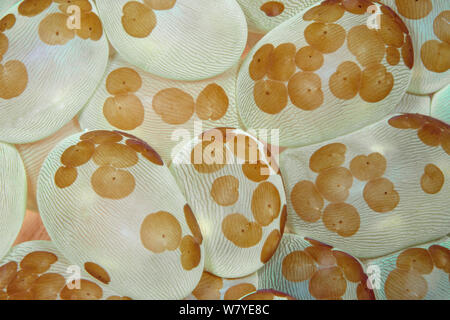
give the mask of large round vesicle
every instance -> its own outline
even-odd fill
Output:
[[[194,3],[189,0],[178,0],[169,2],[140,0],[135,1],[125,0],[114,1],[98,0],[97,5],[109,39],[116,50],[130,63],[151,73],[165,78],[181,80],[199,80],[213,77],[222,73],[237,63],[245,47],[247,32],[247,27],[245,17],[239,5],[233,0],[222,0],[213,2],[206,0],[201,0]]]
[[[27,192],[27,186],[25,169],[21,158],[16,148],[8,144],[0,143],[0,184],[1,188],[0,195],[0,259],[7,253],[13,244],[21,228],[25,216]]]
[[[259,289],[272,289],[282,291],[299,300],[350,300],[375,299],[373,291],[367,287],[367,277],[363,264],[351,255],[327,245],[311,239],[292,234],[285,234],[275,255],[258,273],[259,283]]]
[[[244,12],[248,22],[249,30],[253,32],[264,33],[268,32],[293,16],[308,6],[315,3],[320,2],[320,0],[304,0],[300,1],[280,0],[275,1],[267,0],[236,0],[239,4]]]
[[[433,300],[446,299],[450,290],[449,274],[450,272],[450,242],[448,238],[444,238],[437,241],[403,249],[392,254],[370,260],[366,260],[366,264],[370,270],[377,270],[379,277],[377,281],[378,285],[374,290],[377,299],[382,300]]]
[[[106,67],[108,55],[108,45],[102,24],[97,15],[96,7],[85,1],[90,6],[84,11],[80,9],[79,25],[73,22],[72,12],[68,7],[52,1],[24,1],[5,12],[5,16],[0,16],[1,25],[7,20],[8,24],[0,29],[0,140],[12,143],[29,143],[48,137],[66,125],[81,109],[91,96],[101,79]],[[8,45],[4,47],[5,37]]]
[[[450,222],[446,207],[450,205],[447,195],[449,188],[450,125],[425,115],[417,114],[395,114],[353,133],[317,144],[304,147],[287,149],[281,153],[281,168],[288,197],[288,214],[287,225],[290,230],[298,234],[308,236],[341,248],[358,257],[369,258],[380,256],[447,235]],[[398,108],[408,110],[406,105]],[[422,232],[425,225],[428,231]]]
[[[419,0],[415,1],[399,0],[388,0],[383,2],[395,11],[404,22],[410,32],[410,45],[414,50],[414,55],[411,60],[414,65],[412,72],[412,78],[408,90],[411,93],[423,95],[433,93],[447,85],[450,80],[450,34],[448,22],[450,18],[450,4],[448,1],[430,0]],[[402,46],[402,55],[404,50]]]
[[[203,270],[204,256],[201,236],[195,226],[195,218],[185,214],[187,203],[170,172],[153,149],[137,137],[116,131],[90,131],[76,134],[65,139],[56,146],[44,162],[39,176],[37,192],[38,204],[45,227],[58,249],[73,262],[87,267],[86,271],[103,282],[107,282],[118,293],[136,299],[182,299],[195,288]],[[83,158],[83,163],[76,162],[80,154],[66,151],[79,144],[90,145],[94,151]],[[78,173],[66,183],[72,171]],[[78,165],[71,167],[72,162]]]
[[[352,132],[378,121],[393,111],[407,89],[411,76],[412,63],[411,59],[413,52],[409,41],[410,35],[399,16],[383,4],[370,1],[324,1],[312,4],[269,32],[259,41],[245,59],[240,70],[237,85],[237,102],[242,121],[246,128],[279,130],[279,147],[299,147],[321,142]],[[373,18],[372,13],[375,9],[379,11],[379,18],[381,25],[378,29],[369,23]]]
[[[198,132],[218,127],[238,127],[239,123],[235,99],[235,88],[238,70],[236,66],[217,77],[199,81],[177,81],[161,78],[144,71],[126,62],[120,55],[111,58],[106,73],[100,85],[80,115],[79,120],[81,128],[87,130],[94,129],[119,130],[138,136],[151,145],[161,156],[163,160],[169,163],[182,146],[186,143]]]
[[[256,290],[258,286],[258,277],[256,272],[248,276],[239,278],[224,278],[218,277],[206,271],[204,271],[200,280],[197,286],[189,296],[184,300],[238,300]]]
[[[99,300],[108,300],[112,297],[118,296],[108,285],[109,274],[102,267],[97,264],[89,262],[85,266],[75,265],[67,260],[55,246],[52,242],[39,240],[25,242],[15,246],[11,250],[0,262],[0,300]],[[123,299],[130,299],[128,296]]]
[[[180,151],[173,160],[170,167],[186,196],[199,223],[205,245],[205,270],[219,277],[230,278],[243,277],[255,272],[270,260],[277,249],[284,230],[282,221],[285,217],[285,196],[281,177],[273,168],[276,164],[269,156],[263,144],[254,137],[240,129],[218,128],[205,132],[193,140]]]

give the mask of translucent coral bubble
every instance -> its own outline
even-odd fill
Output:
[[[139,1],[120,0],[115,1],[100,0],[96,1],[105,30],[114,48],[129,62],[151,73],[165,78],[181,80],[198,80],[210,78],[222,73],[237,63],[245,47],[247,34],[247,27],[245,17],[239,6],[235,1],[223,0],[213,2],[206,0],[201,0],[194,3],[190,0],[162,1],[151,0]],[[192,35],[186,42],[180,42],[187,34]]]
[[[237,127],[239,123],[235,100],[236,92],[235,88],[237,73],[237,66],[216,77],[198,81],[176,81],[158,77],[132,65],[124,60],[121,56],[117,55],[110,60],[104,77],[93,96],[80,115],[79,120],[81,128],[88,131],[93,128],[111,130],[118,130],[139,137],[149,143],[164,162],[170,163],[173,157],[183,144],[199,132],[218,127]],[[147,149],[146,153],[150,158],[152,152]]]
[[[72,119],[88,101],[104,74],[108,56],[108,44],[95,7],[91,6],[91,11],[83,14],[80,23],[80,32],[69,28],[68,17],[65,12],[61,12],[60,4],[52,1],[36,1],[28,0],[20,2],[20,5],[11,7],[7,12],[16,19],[1,33],[8,38],[8,47],[0,63],[0,117],[0,140],[12,143],[29,143],[48,137],[60,129]],[[23,128],[22,123],[28,124]],[[41,59],[35,57],[46,57]],[[22,127],[21,131],[16,129]]]
[[[288,213],[287,228],[293,233],[306,236],[344,249],[356,257],[374,258],[445,236],[448,232],[449,223],[446,209],[450,202],[444,194],[448,192],[449,152],[449,128],[447,124],[422,114],[409,113],[388,116],[372,125],[365,127],[350,134],[313,145],[296,148],[289,148],[281,153],[281,170],[288,198],[287,209]],[[419,106],[414,106],[414,100],[404,99],[400,110],[429,111],[430,97],[416,100]],[[361,286],[360,293],[364,297],[365,287]],[[431,232],[421,232],[425,226]]]
[[[414,63],[414,44],[408,29],[398,15],[380,3],[369,1],[332,1],[303,2],[309,6],[263,36],[246,57],[240,70],[237,85],[237,100],[241,119],[245,128],[279,130],[279,147],[298,147],[310,145],[338,137],[371,125],[392,112],[406,91],[411,77],[411,69]],[[367,26],[367,22],[373,18],[372,13],[375,9],[380,12],[383,28],[378,30]],[[295,47],[294,68],[292,56]]]
[[[270,260],[277,248],[284,228],[282,219],[286,219],[285,208],[286,199],[282,185],[281,178],[271,166],[270,160],[266,153],[264,144],[249,134],[239,129],[227,128],[220,128],[206,131],[184,146],[171,163],[171,170],[184,191],[193,214],[196,218],[202,234],[202,239],[206,249],[205,270],[218,277],[231,278],[239,278],[255,272]]]
[[[96,263],[88,263],[84,266],[78,266],[67,260],[55,246],[52,242],[38,240],[25,242],[15,246],[10,251],[0,262],[0,292],[4,293],[6,298],[10,300],[105,300],[112,296],[118,295],[109,287],[105,270]]]
[[[247,19],[249,30],[256,33],[266,33],[312,4],[321,1],[319,0],[298,1],[282,0],[275,1],[261,0],[237,0],[243,11]]]
[[[256,272],[248,276],[239,278],[224,278],[218,277],[206,271],[204,271],[200,280],[197,286],[189,296],[184,300],[238,300],[247,295],[255,291],[258,285],[258,278]]]
[[[0,194],[0,257],[3,257],[11,247],[19,232],[24,218],[26,205],[27,187],[25,171],[24,166],[19,154],[15,148],[7,144],[0,143],[0,184],[3,190]]]
[[[282,290],[296,299],[303,300],[325,299],[330,300],[355,300],[362,294],[357,291],[358,284],[365,284],[367,276],[364,272],[363,265],[358,259],[347,253],[309,238],[305,238],[294,234],[285,234],[281,240],[279,247],[269,262],[258,272],[259,284],[259,289],[263,290],[267,289]]]
[[[50,153],[43,165],[39,176],[37,196],[40,213],[45,226],[51,238],[63,253],[101,283],[106,283],[121,295],[135,299],[180,299],[186,297],[195,287],[203,270],[204,258],[201,234],[192,215],[186,214],[186,201],[175,180],[156,152],[148,145],[137,137],[115,131],[98,130],[79,133],[64,139]],[[77,158],[73,147],[80,144],[93,145],[94,151],[91,157],[82,157],[82,162],[75,162],[77,174],[69,187],[61,188],[57,183],[64,154],[68,151]],[[64,288],[62,297],[66,299],[85,298],[88,292],[94,295],[99,293],[90,284],[86,284],[86,290],[75,292]]]

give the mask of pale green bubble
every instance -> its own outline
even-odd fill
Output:
[[[449,196],[450,184],[444,183],[440,191],[434,194],[425,193],[421,185],[426,166],[432,163],[441,170],[447,182],[450,169],[448,155],[441,146],[431,147],[423,143],[418,136],[418,130],[410,129],[399,129],[392,126],[389,120],[398,115],[390,115],[382,120],[353,133],[317,144],[298,148],[290,148],[280,154],[280,165],[284,180],[286,194],[291,195],[287,204],[288,214],[287,227],[294,232],[338,247],[359,258],[372,258],[386,255],[398,250],[434,240],[448,234],[450,219],[447,208],[450,204]],[[339,164],[343,168],[349,169],[353,177],[352,185],[348,190],[348,195],[343,202],[354,207],[358,214],[359,222],[356,218],[345,221],[340,229],[329,223],[333,210],[326,210],[334,204],[324,197],[322,216],[314,223],[302,218],[302,211],[292,200],[293,189],[303,180],[315,183],[320,175],[325,176],[324,170],[318,174],[311,169],[310,162],[313,155],[322,148],[336,142],[346,146],[345,161]],[[375,153],[381,155],[386,160],[386,168],[383,173],[373,180],[360,180],[365,178],[358,175],[353,160],[360,156],[368,156]],[[377,204],[385,206],[381,211],[373,202],[374,189],[369,186],[379,179],[387,184],[383,189],[389,195]],[[337,231],[354,230],[353,225],[359,226],[354,233]]]
[[[60,156],[70,147],[77,144],[85,133],[80,133],[63,139],[49,155],[43,165],[39,175],[37,193],[38,206],[45,227],[58,249],[72,262],[82,266],[87,262],[96,263],[107,271],[111,279],[110,284],[111,288],[122,295],[137,299],[183,299],[194,289],[201,277],[204,262],[203,245],[199,246],[201,257],[197,264],[189,270],[185,269],[182,264],[182,249],[180,244],[185,237],[192,234],[185,218],[183,209],[187,202],[166,165],[157,165],[138,153],[138,163],[129,167],[117,169],[116,173],[123,175],[104,177],[109,182],[100,187],[94,183],[93,175],[105,169],[115,171],[112,166],[99,167],[97,163],[101,154],[74,169],[78,172],[75,179],[70,185],[63,188],[58,187],[55,182],[55,174],[62,165]],[[153,230],[141,232],[146,217],[161,211],[169,212],[179,223],[181,234],[177,247],[158,252],[152,251],[145,246],[145,236]],[[127,137],[109,133],[119,138],[122,148],[127,148],[126,143]],[[134,185],[120,179],[124,176],[131,179]],[[127,193],[121,193],[122,187],[126,188]]]
[[[118,294],[112,290],[109,285],[99,281],[85,271],[83,266],[77,265],[65,258],[56,247],[53,242],[49,241],[35,240],[37,241],[29,241],[21,243],[13,247],[4,258],[0,260],[0,268],[4,265],[13,262],[17,263],[17,272],[21,269],[20,262],[28,255],[38,252],[41,254],[44,253],[52,257],[52,262],[43,274],[36,274],[36,276],[41,276],[46,274],[59,275],[63,277],[66,283],[72,283],[74,286],[79,285],[82,290],[83,288],[83,282],[88,281],[97,289],[90,293],[96,292],[91,297],[91,299],[97,298],[104,300],[112,296],[118,296]],[[55,298],[58,299],[62,299],[60,294],[61,290]],[[36,299],[39,297],[33,296],[32,299]],[[46,295],[46,299],[50,298]],[[73,290],[77,289],[75,286]]]
[[[239,278],[255,272],[263,266],[270,256],[272,241],[280,228],[280,222],[286,201],[282,179],[270,165],[274,165],[267,157],[261,156],[258,161],[266,166],[266,171],[261,167],[261,183],[256,182],[254,176],[245,171],[244,166],[243,154],[247,150],[247,161],[256,160],[258,155],[265,155],[263,143],[257,140],[251,135],[241,130],[231,130],[226,133],[238,137],[225,144],[225,152],[221,151],[223,144],[217,144],[218,148],[202,148],[202,139],[197,137],[180,151],[173,160],[170,168],[187,199],[197,219],[204,238],[206,255],[205,270],[218,276],[226,278]],[[233,234],[233,230],[239,230],[241,225],[246,228],[247,223],[253,225],[254,230],[240,236]],[[201,162],[201,158],[213,153],[218,156],[213,161],[219,165],[210,165]],[[245,138],[254,148],[243,149]],[[262,208],[266,205],[274,210],[270,213]],[[219,133],[215,132],[213,136],[219,140]]]
[[[392,290],[392,286],[395,286],[395,282],[388,282],[386,286],[386,281],[394,270],[398,269],[397,260],[399,256],[409,248],[404,249],[389,255],[374,259],[365,261],[367,266],[372,266],[371,269],[375,271],[372,276],[374,282],[379,284],[375,289],[375,293],[377,300],[396,299],[407,296],[407,292],[403,291],[407,288],[399,288],[396,290]],[[419,275],[427,282],[427,289],[423,298],[425,300],[438,300],[442,299],[447,300],[450,296],[450,283],[448,280],[449,276],[444,269],[440,269],[434,264],[430,273]],[[450,239],[447,237],[437,241],[415,246],[412,248],[421,248],[427,250],[432,246],[438,246],[450,249]],[[414,286],[415,283],[410,283],[409,289],[413,292],[417,293],[417,287]],[[389,292],[395,295],[391,297],[386,292]],[[420,289],[421,294],[425,292]]]
[[[78,30],[67,30],[58,34],[72,34],[73,38],[68,40],[65,44],[53,45],[44,42],[41,38],[44,29],[41,22],[51,14],[57,14],[65,19],[57,3],[52,3],[50,7],[32,17],[23,16],[18,13],[18,6],[11,7],[7,12],[15,15],[16,20],[12,28],[4,31],[9,43],[8,51],[3,55],[2,63],[6,69],[9,65],[11,70],[21,70],[10,74],[13,79],[4,84],[7,88],[6,94],[2,91],[0,101],[0,141],[18,144],[32,142],[42,139],[52,134],[69,122],[81,109],[88,100],[102,77],[108,60],[108,44],[104,32],[101,38],[96,41],[89,39],[84,40],[77,35]],[[22,67],[13,69],[12,65]]]
[[[235,89],[238,70],[234,67],[226,72],[214,78],[190,82],[165,79],[151,74],[140,69],[127,62],[117,54],[110,60],[103,80],[86,106],[80,114],[79,120],[82,130],[98,129],[117,130],[125,131],[139,137],[151,145],[168,164],[180,148],[186,143],[203,131],[218,127],[239,127],[237,108],[235,101]],[[218,119],[201,120],[196,111],[183,123],[177,124],[167,123],[153,108],[154,97],[167,88],[181,90],[194,103],[205,89],[213,84],[221,87],[228,98],[228,104],[225,114]],[[137,91],[131,93],[142,105],[145,110],[140,122],[136,122],[127,127],[123,125],[130,116],[130,112],[124,112],[122,117],[113,119],[106,116],[107,103],[116,97],[106,89],[106,82],[110,73],[123,68],[134,70],[138,74],[142,84]]]
[[[353,14],[347,11],[334,24],[322,25],[314,21],[303,20],[304,14],[311,8],[308,8],[274,28],[261,39],[247,56],[240,70],[237,86],[237,102],[240,116],[246,128],[259,129],[278,129],[280,134],[279,145],[285,147],[297,147],[311,145],[353,132],[378,121],[393,111],[404,95],[411,79],[411,72],[402,59],[394,67],[387,62],[385,55],[381,56],[381,60],[370,67],[362,65],[360,60],[348,49],[347,36],[354,27],[365,27],[370,14]],[[314,72],[302,70],[298,65],[294,65],[286,81],[279,81],[270,69],[261,79],[252,79],[249,69],[256,53],[263,45],[271,44],[276,48],[285,43],[294,45],[296,52],[305,47],[312,46],[323,53],[324,63]],[[333,76],[339,77],[338,68],[345,62],[351,62],[361,70],[361,84],[353,96],[343,96],[330,85]],[[286,101],[279,112],[267,112],[260,101],[265,101],[269,91],[255,90],[257,84],[267,80],[276,81],[287,89],[274,91],[272,99]],[[327,45],[315,35],[314,28],[334,28],[341,35],[328,38]],[[379,45],[386,51],[387,45],[380,40]],[[375,83],[373,69],[381,84]],[[305,84],[311,83],[311,88],[306,89]]]
[[[319,261],[328,263],[327,268],[334,267],[338,275],[342,275],[343,280],[341,283],[338,296],[328,298],[341,298],[344,300],[357,300],[357,287],[364,278],[362,276],[359,281],[352,276],[352,281],[347,280],[345,276],[344,270],[333,257],[331,250],[320,246],[314,246],[308,240],[301,236],[293,234],[285,234],[282,239],[278,249],[272,258],[258,273],[259,289],[270,289],[285,293],[299,300],[314,300],[321,295],[311,285],[312,279],[320,274],[319,269],[326,268],[325,265],[319,265]],[[297,260],[298,267],[286,262],[290,259],[288,256],[295,257],[296,255],[300,257],[304,256],[307,260],[301,261]],[[364,271],[364,264],[349,255],[347,257],[353,261],[360,264],[360,270]],[[314,257],[318,260],[313,260],[313,253],[318,254]],[[308,265],[300,265],[304,261]],[[339,247],[332,250],[340,251]],[[327,283],[332,285],[332,281]],[[341,286],[344,281],[345,286]],[[298,278],[289,278],[293,276]]]
[[[394,10],[404,22],[409,31],[414,49],[414,63],[411,81],[407,90],[408,92],[416,94],[424,95],[433,93],[447,85],[450,80],[450,70],[448,69],[441,72],[434,72],[425,67],[422,57],[422,49],[424,44],[429,41],[437,41],[441,43],[445,46],[444,42],[440,41],[434,31],[434,23],[436,18],[444,11],[450,10],[450,2],[436,0],[428,1],[432,6],[432,10],[427,13],[417,12],[422,18],[416,19],[409,19],[402,15],[402,10],[398,10],[400,6],[405,5],[406,1],[400,2],[397,0],[386,0],[382,2]],[[431,61],[439,59],[436,51],[436,57],[429,57],[428,65]],[[447,56],[444,49],[441,53],[442,60]],[[417,5],[419,9],[421,4]],[[413,3],[410,7],[414,7]],[[449,65],[447,61],[447,67]]]
[[[22,226],[26,208],[27,186],[25,170],[22,161],[18,152],[13,146],[4,143],[0,143],[0,258],[6,254],[14,242]]]

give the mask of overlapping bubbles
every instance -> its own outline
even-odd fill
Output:
[[[0,3],[0,300],[63,300],[96,299],[301,300],[448,299],[450,295],[450,100],[450,1],[435,0],[302,0],[298,1],[234,0],[13,0]]]

